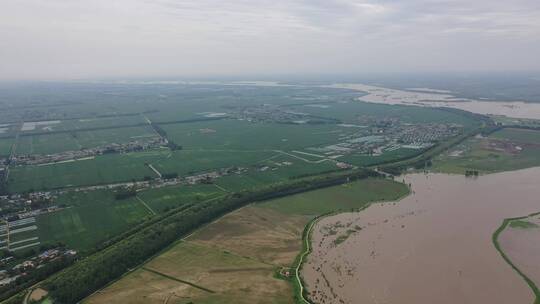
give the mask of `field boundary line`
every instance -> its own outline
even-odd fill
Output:
[[[158,175],[159,178],[162,178],[162,174],[151,164],[148,164],[148,166],[154,173]]]
[[[192,287],[211,293],[216,293],[216,292],[210,289],[201,286],[191,282],[183,280],[177,278],[163,273],[153,269],[145,267],[142,267],[141,269],[169,279],[175,281],[192,286]]]
[[[144,207],[148,210],[154,215],[156,215],[156,212],[147,205],[147,203],[138,196],[135,196]]]
[[[215,187],[216,187],[221,190],[225,192],[230,193],[230,191],[219,185],[215,183],[214,182]]]

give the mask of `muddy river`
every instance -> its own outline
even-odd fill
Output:
[[[447,107],[460,109],[479,114],[506,116],[516,118],[540,119],[540,103],[527,103],[520,101],[491,101],[470,99],[458,98],[448,93],[442,93],[438,90],[429,90],[424,89],[424,92],[400,90],[368,85],[360,84],[337,84],[330,87],[344,88],[357,90],[368,93],[358,99],[368,102],[396,105],[408,105],[434,107]]]
[[[531,227],[515,227],[509,226],[500,234],[498,239],[501,248],[510,259],[515,266],[517,267],[538,286],[540,283],[540,215],[536,215],[523,220],[527,223],[531,223]]]
[[[473,179],[462,176],[441,174],[413,174],[405,176],[405,182],[412,185],[412,194],[397,203],[374,204],[362,212],[340,214],[324,218],[314,226],[312,238],[313,252],[309,255],[302,272],[310,297],[314,303],[406,303],[414,304],[431,303],[518,303],[531,304],[534,298],[533,293],[522,279],[501,257],[492,244],[492,234],[500,225],[504,218],[522,216],[540,210],[540,167],[523,170],[493,174]]]

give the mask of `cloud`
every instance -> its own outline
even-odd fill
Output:
[[[35,78],[72,78],[148,76],[235,75],[270,74],[403,72],[475,70],[483,71],[540,69],[536,54],[540,53],[540,0],[495,1],[481,0],[235,0],[228,1],[208,0],[189,1],[180,0],[19,0],[3,3],[0,13],[0,79]]]

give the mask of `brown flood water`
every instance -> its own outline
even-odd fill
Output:
[[[360,213],[345,213],[324,218],[314,226],[312,238],[313,250],[302,270],[302,274],[312,301],[316,303],[398,303],[402,304],[445,303],[514,303],[532,304],[534,297],[528,286],[501,257],[492,244],[492,234],[500,225],[504,218],[522,216],[540,210],[540,167],[517,171],[498,173],[473,179],[462,176],[441,174],[413,174],[405,176],[406,182],[412,184],[413,193],[398,203],[375,204]]]
[[[499,242],[500,246],[503,251],[516,267],[517,267],[538,286],[540,285],[540,215],[536,215],[523,220],[535,224],[539,227],[533,228],[519,228],[507,227],[499,236]]]

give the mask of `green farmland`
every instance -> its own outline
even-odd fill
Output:
[[[227,149],[250,150],[275,149],[284,150],[300,149],[306,147],[333,143],[342,135],[347,134],[352,131],[347,128],[331,125],[280,124],[264,123],[256,123],[244,121],[226,120],[220,120],[218,121],[211,121],[183,124],[164,125],[163,127],[167,132],[168,137],[186,149]]]
[[[433,161],[433,170],[443,172],[463,174],[468,170],[475,170],[481,173],[491,173],[503,171],[521,169],[540,165],[540,131],[529,130],[525,129],[503,129],[485,137],[480,137],[472,138],[437,157]]]
[[[99,190],[90,192],[69,192],[59,197],[58,202],[61,204],[65,204],[66,208],[62,210],[42,215],[38,217],[38,227],[40,242],[47,243],[62,242],[73,248],[81,250],[90,249],[98,243],[114,236],[131,226],[141,222],[152,214],[136,198],[132,198],[124,200],[115,200],[114,196],[112,192]]]
[[[17,150],[17,154],[52,154],[67,151],[71,151],[90,148],[107,145],[113,143],[125,143],[137,140],[142,140],[157,137],[157,135],[149,126],[142,126],[140,127],[116,128],[103,130],[85,131],[75,131],[68,133],[57,133],[41,135],[29,135],[20,137],[18,143]]]
[[[282,213],[288,214],[305,215],[313,216],[339,210],[348,211],[363,207],[367,202],[382,201],[390,201],[398,199],[408,194],[409,190],[406,185],[385,179],[370,178],[364,180],[298,194],[270,201],[260,206],[273,209]]]
[[[12,146],[15,141],[14,138],[0,138],[0,156],[7,156],[10,154]]]
[[[184,175],[196,172],[233,166],[249,166],[277,154],[272,152],[199,151],[170,151],[166,149],[153,151],[122,154],[102,155],[91,159],[55,164],[13,167],[8,183],[9,189],[15,192],[21,192],[33,189],[38,190],[101,184],[109,183],[126,182],[134,180],[142,180],[146,177],[158,177],[155,173],[144,164],[150,164],[163,174],[170,173],[176,173]]]
[[[154,212],[159,213],[164,212],[172,208],[175,208],[188,203],[195,203],[215,198],[224,194],[225,192],[214,185],[198,184],[200,185],[190,185],[174,186],[152,189],[139,192],[137,196],[147,204]]]

